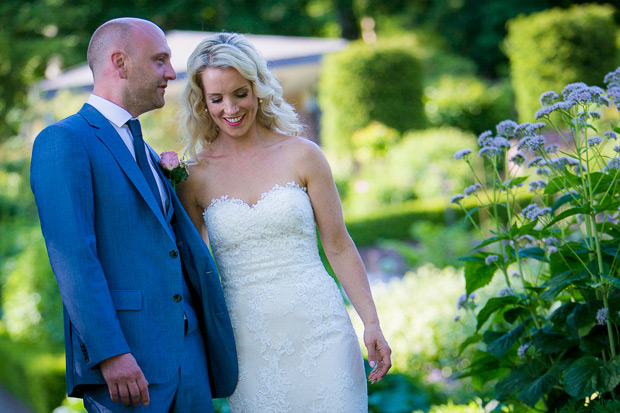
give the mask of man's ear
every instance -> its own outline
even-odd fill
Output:
[[[120,51],[115,51],[111,56],[111,60],[114,68],[118,74],[121,79],[126,79],[127,75],[127,70],[126,66],[127,60],[127,56],[124,52]]]

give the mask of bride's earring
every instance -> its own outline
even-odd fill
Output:
[[[263,99],[261,98],[258,99],[259,104],[262,104],[263,103]]]

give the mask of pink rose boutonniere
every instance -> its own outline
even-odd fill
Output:
[[[173,151],[167,151],[162,153],[161,154],[159,163],[165,176],[166,176],[171,183],[173,187],[187,179],[189,173],[187,169],[187,162],[183,159],[179,160],[178,154]]]

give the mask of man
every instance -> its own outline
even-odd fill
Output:
[[[158,156],[144,143],[137,116],[163,106],[167,82],[177,77],[170,63],[170,52],[163,31],[150,21],[133,18],[121,18],[106,22],[95,31],[89,44],[88,61],[94,76],[93,94],[79,112],[48,127],[40,133],[34,143],[31,170],[31,182],[51,263],[59,285],[64,307],[68,395],[83,398],[88,411],[208,412],[213,410],[211,397],[225,397],[233,392],[237,381],[237,361],[231,324],[213,260],[170,185],[157,166]]]

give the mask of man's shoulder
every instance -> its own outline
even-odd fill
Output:
[[[47,136],[63,136],[70,135],[81,136],[88,131],[90,125],[84,115],[85,106],[79,112],[59,120],[47,126],[38,134],[37,139]]]

